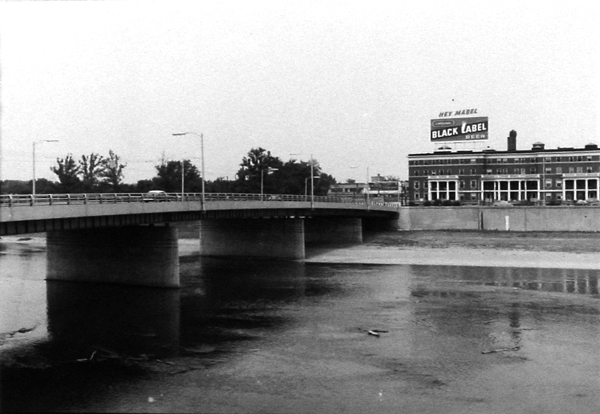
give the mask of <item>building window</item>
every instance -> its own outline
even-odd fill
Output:
[[[556,172],[557,174],[561,174],[562,172],[562,167],[556,167]]]
[[[536,171],[536,167],[530,167],[530,174],[534,174],[538,171]]]
[[[461,190],[466,188],[465,187],[466,184],[464,180],[461,180],[459,186],[460,184],[460,188]]]
[[[569,167],[569,173],[573,173],[575,172],[575,168],[573,167]],[[570,158],[572,158],[571,156]]]
[[[420,187],[420,183],[419,181],[415,181],[414,184],[414,189],[419,189]]]
[[[586,172],[589,173],[593,172],[593,167],[589,166],[587,167],[586,168]]]
[[[562,188],[562,181],[560,180],[556,180],[556,184],[555,182],[556,188]]]
[[[583,167],[577,167],[577,173],[583,173]]]
[[[477,181],[475,180],[471,180],[470,183],[470,188],[472,189],[476,189],[477,187]]]
[[[546,173],[549,174],[550,174],[552,169],[550,168],[552,167],[546,167],[545,170]]]
[[[554,180],[550,179],[546,179],[545,182],[545,187],[547,188],[551,188],[552,186],[552,181]]]
[[[472,168],[470,171],[471,175],[475,175],[476,173],[476,169]]]

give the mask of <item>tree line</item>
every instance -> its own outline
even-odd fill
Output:
[[[149,179],[140,180],[135,184],[124,183],[124,174],[127,164],[123,163],[120,157],[111,150],[106,157],[96,153],[81,156],[78,160],[69,154],[63,158],[57,158],[55,165],[50,168],[57,177],[57,181],[42,179],[36,179],[36,189],[38,194],[97,192],[121,192],[138,193],[153,190],[163,190],[167,192],[180,192],[182,188],[186,192],[202,192],[201,172],[189,159],[181,160],[168,160],[163,157],[155,167],[156,175]],[[336,181],[331,175],[324,173],[316,160],[301,161],[293,159],[285,162],[261,147],[251,149],[243,158],[235,178],[231,180],[221,177],[214,180],[205,182],[205,192],[284,194],[311,194],[314,183],[314,195],[326,195],[330,187]],[[32,181],[0,180],[0,194],[31,194]]]

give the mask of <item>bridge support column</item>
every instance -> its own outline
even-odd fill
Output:
[[[317,217],[305,219],[305,237],[306,243],[313,244],[337,244],[362,243],[363,239],[362,234],[362,220],[359,218]]]
[[[240,256],[263,257],[286,259],[305,259],[303,220],[298,219],[206,219],[200,221],[200,254],[204,256]]]
[[[167,287],[179,287],[179,270],[177,230],[171,227],[138,226],[120,227],[94,229],[49,231],[47,235],[47,279],[52,280],[124,284],[142,286]]]

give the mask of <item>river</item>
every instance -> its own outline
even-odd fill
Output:
[[[342,264],[200,258],[192,255],[180,257],[182,289],[161,289],[45,281],[46,260],[44,243],[26,239],[0,245],[0,411],[303,413],[325,412],[490,413],[600,413],[600,362],[598,347],[600,342],[599,271],[591,269],[550,269],[515,267]]]

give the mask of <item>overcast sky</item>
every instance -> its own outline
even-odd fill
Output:
[[[453,1],[359,2],[318,0],[312,1],[118,2],[114,1],[0,2],[0,70],[1,125],[0,179],[32,179],[32,142],[44,139],[60,140],[37,145],[36,177],[57,178],[49,169],[57,157],[114,151],[127,163],[125,182],[154,177],[154,168],[163,154],[169,159],[189,158],[200,168],[200,140],[197,136],[172,137],[173,132],[191,131],[204,134],[207,180],[223,177],[233,179],[243,156],[253,147],[263,147],[284,160],[291,158],[308,160],[311,155],[340,182],[352,177],[362,181],[367,173],[407,177],[407,153],[431,152],[435,146],[429,141],[430,121],[442,112],[476,108],[479,116],[489,116],[489,146],[504,151],[509,130],[518,131],[518,149],[530,149],[533,142],[541,141],[551,148],[600,143],[599,119],[598,1]]]

